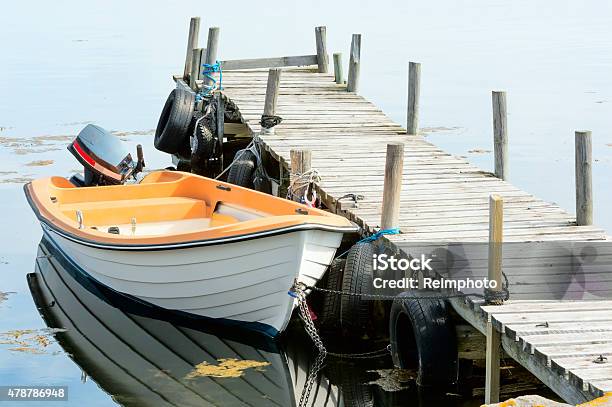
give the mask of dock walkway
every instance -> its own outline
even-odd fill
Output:
[[[612,249],[580,246],[588,251],[575,251],[574,243],[592,245],[610,241],[605,231],[595,226],[578,226],[576,217],[553,203],[546,202],[500,179],[506,170],[505,92],[494,92],[496,170],[500,178],[469,163],[466,159],[444,152],[417,133],[420,64],[410,63],[407,131],[388,117],[376,106],[358,94],[361,34],[352,35],[348,80],[343,82],[341,54],[333,54],[334,68],[331,72],[326,46],[326,27],[315,27],[316,54],[217,62],[219,27],[209,27],[207,48],[198,48],[200,18],[191,18],[184,73],[173,77],[181,87],[198,91],[206,84],[220,83],[219,67],[222,71],[222,94],[236,106],[241,122],[238,133],[232,133],[228,122],[225,134],[258,136],[264,148],[286,173],[290,172],[291,150],[310,150],[312,167],[322,178],[316,189],[323,204],[333,212],[347,217],[362,227],[366,235],[380,230],[387,151],[387,143],[402,143],[404,147],[398,222],[401,233],[382,237],[393,249],[409,255],[426,246],[451,254],[455,262],[466,262],[473,276],[487,276],[487,268],[495,270],[496,280],[501,280],[501,266],[487,267],[490,224],[493,235],[502,228],[489,203],[503,199],[503,242],[514,246],[503,246],[503,267],[509,282],[510,300],[499,306],[482,306],[482,300],[455,298],[450,301],[456,312],[495,343],[501,343],[505,351],[568,402],[579,403],[593,399],[612,389],[612,370],[605,357],[612,357],[612,301],[593,301],[602,298],[612,298],[612,279],[607,277],[612,266]],[[577,185],[581,205],[579,215],[581,225],[591,224],[590,132],[577,137],[577,156],[582,160]],[[487,387],[487,398],[495,399],[495,383],[497,346],[488,346]],[[277,115],[283,119],[271,132],[263,131],[259,123],[263,115]],[[591,267],[589,254],[595,250],[599,258],[599,267]],[[519,246],[530,242],[553,245],[545,247]],[[397,203],[396,184],[392,184],[393,203]],[[394,223],[396,212],[389,211]],[[500,259],[498,250],[492,260]]]
[[[282,70],[276,113],[283,118],[273,134],[260,134],[260,120],[263,112],[268,69],[224,71],[223,76],[223,93],[237,105],[244,121],[252,135],[259,135],[267,151],[288,169],[291,149],[307,149],[312,151],[312,165],[322,178],[317,191],[326,206],[356,222],[368,232],[379,230],[381,218],[386,145],[391,142],[401,142],[405,144],[400,221],[401,234],[384,236],[392,245],[409,254],[414,245],[426,242],[487,242],[489,235],[489,195],[495,193],[504,199],[504,242],[517,242],[606,240],[606,231],[594,226],[577,226],[575,217],[555,204],[544,201],[469,163],[466,159],[446,153],[420,136],[407,135],[405,130],[364,97],[346,91],[346,85],[335,84],[334,74],[318,73],[314,67]],[[612,366],[594,362],[600,356],[612,358],[612,302],[509,301],[503,306],[481,308],[477,300],[452,300],[453,307],[484,334],[487,317],[503,332],[502,343],[506,352],[569,402],[584,402],[612,390]],[[533,297],[540,289],[542,298],[549,298],[554,285],[549,284],[564,276],[549,273],[545,278],[535,279],[531,287],[517,275],[508,275],[513,298],[526,289]],[[356,202],[344,197],[350,194],[360,195],[364,198]],[[608,281],[606,289],[612,291]]]

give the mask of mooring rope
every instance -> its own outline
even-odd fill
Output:
[[[208,85],[205,80],[203,84],[202,90],[196,95],[196,102],[200,101],[204,97],[210,96],[215,90],[222,90],[222,67],[219,61],[217,61],[213,64],[208,64],[206,63],[202,64],[204,77],[212,82],[212,84]],[[219,73],[219,81],[217,82],[216,78],[212,74],[217,72]]]
[[[372,242],[377,240],[381,237],[385,235],[389,235],[400,234],[401,230],[398,228],[390,228],[388,229],[382,229],[369,236],[365,237],[355,243],[357,244],[360,243]],[[350,248],[335,257],[338,259],[344,257],[350,250]]]
[[[291,174],[293,180],[291,181],[287,192],[286,199],[290,200],[299,197],[299,202],[314,208],[317,197],[313,187],[312,191],[310,187],[320,183],[321,177],[316,169],[310,169],[301,174]],[[308,197],[308,192],[311,192],[312,197]]]
[[[263,114],[261,117],[260,121],[260,125],[265,129],[269,129],[281,123],[282,121],[282,117],[275,115],[267,115]]]

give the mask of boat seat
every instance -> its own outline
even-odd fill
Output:
[[[143,223],[162,222],[202,218],[207,218],[207,205],[203,200],[184,197],[165,197],[161,198],[130,199],[109,201],[100,201],[60,204],[60,209],[63,214],[76,221],[77,211],[81,212],[83,216],[83,223],[87,226],[122,224],[129,224],[134,217],[137,223]]]

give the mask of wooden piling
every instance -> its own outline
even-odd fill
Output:
[[[390,229],[399,227],[400,204],[400,198],[402,183],[403,166],[404,156],[404,143],[387,143],[384,183],[382,208],[381,223],[381,229]]]
[[[344,82],[343,74],[342,61],[342,53],[334,53],[333,56],[334,70],[335,82],[338,84],[343,84]]]
[[[220,30],[219,27],[210,27],[208,34],[207,45],[204,63],[211,65],[215,63],[217,58],[218,43],[219,39],[219,34]],[[212,80],[204,77],[204,84],[209,86],[212,84]]]
[[[200,17],[192,17],[190,22],[187,47],[183,79],[187,81],[192,70],[192,63],[193,49],[197,48],[198,44],[199,29],[200,23]]]
[[[407,134],[414,135],[418,134],[419,107],[420,91],[421,65],[420,63],[410,62],[409,67],[408,93],[407,114]]]
[[[275,115],[280,84],[281,68],[273,68],[269,70],[267,82],[266,93],[264,105],[263,116],[271,116]],[[261,132],[265,134],[274,134],[274,128],[266,129],[262,127]]]
[[[503,180],[507,180],[508,176],[508,161],[507,156],[508,152],[507,129],[506,91],[492,91],[493,122],[494,142],[494,160],[495,176]]]
[[[350,56],[348,75],[347,88],[347,92],[357,92],[359,83],[360,65],[361,34],[353,34],[352,37]]]
[[[296,150],[292,149],[290,152],[291,167],[290,176],[290,185],[292,185],[296,177],[300,176],[311,169],[311,156],[312,158],[311,150],[305,149]],[[309,186],[305,186],[299,190],[293,190],[292,192],[293,200],[299,202],[304,195],[305,189]]]
[[[502,258],[503,254],[502,250],[503,238],[503,199],[497,195],[491,195],[489,199],[489,239],[488,262],[488,280],[496,282],[496,287],[489,289],[494,292],[501,292],[502,288]],[[486,363],[485,386],[485,404],[495,403],[499,402],[500,371],[500,358],[501,336],[490,320],[488,320],[486,328]],[[504,302],[500,300],[494,300],[489,303],[491,305],[499,305]]]
[[[315,28],[316,48],[317,53],[318,71],[320,73],[328,73],[328,57],[326,45],[326,26],[320,26]]]
[[[593,206],[592,183],[592,150],[591,131],[575,131],[575,172],[576,194],[576,220],[578,226],[593,225]]]
[[[189,77],[189,84],[190,88],[197,92],[198,91],[196,81],[199,78],[201,69],[201,63],[200,59],[202,54],[202,48],[194,48],[192,51],[192,60],[191,69]]]
[[[300,175],[311,169],[311,159],[312,155],[311,150],[306,149],[302,149],[298,150],[290,149],[291,170],[292,174]]]
[[[220,169],[223,169],[223,143],[225,124],[225,101],[221,92],[216,92],[215,96],[216,100],[216,120],[217,134],[219,150],[219,160],[221,160]]]

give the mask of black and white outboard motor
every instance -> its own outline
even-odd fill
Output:
[[[124,143],[120,139],[101,127],[90,124],[83,128],[74,141],[67,148],[84,167],[84,175],[75,175],[70,178],[71,182],[78,187],[125,184],[130,178],[135,179],[137,173],[141,172],[145,164],[141,145],[137,145],[137,161],[134,162]]]

